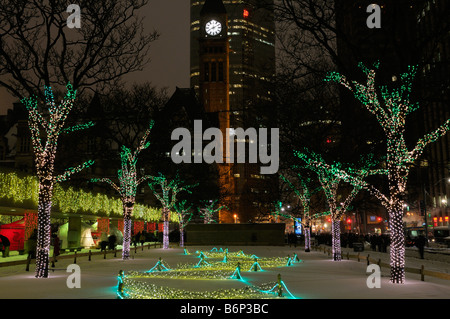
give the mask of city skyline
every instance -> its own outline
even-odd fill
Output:
[[[1,268],[26,264],[26,271],[34,270],[36,278],[48,278],[66,267],[57,259],[75,258],[67,267],[68,281],[39,286],[27,273],[0,271],[0,280],[16,281],[5,294],[8,298],[24,289],[35,298],[68,297],[66,288],[80,288],[81,279],[94,278],[81,298],[154,299],[189,299],[332,298],[336,296],[343,298],[431,298],[450,296],[450,200],[450,43],[450,0],[385,0],[375,3],[365,0],[119,0],[71,2],[5,0],[0,10],[0,115],[2,135],[0,142],[0,232]],[[102,268],[85,267],[79,258],[103,255]],[[237,289],[222,290],[217,279],[236,279]],[[120,264],[108,261],[107,253],[122,254]],[[176,313],[200,313],[183,306]],[[253,310],[267,309],[254,302]],[[445,261],[444,267],[437,267],[434,261]],[[351,258],[363,267],[349,265]],[[17,96],[7,96],[1,86]],[[178,263],[189,258],[193,265]],[[421,285],[417,293],[409,288]],[[256,272],[268,269],[262,276]]]

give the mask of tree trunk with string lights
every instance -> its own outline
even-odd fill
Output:
[[[180,192],[185,191],[191,193],[190,188],[196,187],[198,184],[182,186],[183,181],[179,179],[178,175],[173,179],[169,181],[166,176],[160,173],[159,176],[153,176],[149,178],[151,180],[148,184],[150,188],[155,196],[160,202],[162,206],[163,232],[163,249],[169,249],[169,234],[170,212],[175,206],[177,202],[177,196]],[[161,194],[156,190],[156,186],[161,187]]]
[[[108,178],[100,178],[92,179],[91,182],[103,182],[109,184],[119,194],[123,204],[123,213],[124,223],[123,240],[122,259],[127,261],[130,257],[131,234],[133,209],[135,204],[135,199],[138,187],[144,182],[152,176],[143,176],[138,179],[137,168],[137,163],[139,154],[150,146],[150,142],[147,140],[155,122],[151,121],[141,140],[140,144],[133,153],[130,148],[123,146],[120,154],[121,160],[121,169],[118,170],[118,177],[119,183],[118,185]]]
[[[375,187],[359,177],[340,171],[335,173],[345,177],[347,181],[365,188],[372,194],[378,198],[389,213],[391,282],[396,284],[405,282],[405,242],[403,228],[403,206],[408,177],[411,168],[414,163],[422,154],[427,145],[434,142],[449,131],[450,125],[450,119],[446,120],[439,128],[419,139],[415,146],[411,151],[407,148],[404,135],[406,130],[406,119],[408,115],[418,109],[419,105],[410,100],[414,80],[417,73],[417,67],[411,66],[400,77],[400,85],[394,88],[389,88],[385,86],[375,87],[375,81],[376,71],[379,67],[380,63],[375,63],[372,68],[368,68],[360,62],[359,66],[367,77],[366,85],[353,81],[348,81],[346,77],[336,72],[330,72],[326,79],[340,84],[353,93],[354,97],[362,103],[366,109],[374,115],[383,129],[385,134],[387,148],[386,153],[387,166],[386,173],[388,177],[389,193],[385,194]]]
[[[131,233],[132,225],[132,217],[134,205],[134,198],[126,201],[123,205],[123,218],[124,222],[123,241],[122,260],[126,260],[130,258]]]
[[[55,160],[57,152],[58,141],[61,134],[82,130],[90,127],[94,125],[92,122],[85,124],[76,125],[68,128],[64,128],[68,115],[73,107],[76,96],[76,91],[70,83],[66,86],[67,92],[61,103],[57,105],[55,102],[52,89],[49,87],[45,87],[45,99],[46,115],[42,115],[39,109],[40,107],[35,97],[25,98],[22,101],[26,108],[29,116],[28,120],[35,159],[35,165],[39,182],[38,201],[38,221],[36,255],[36,278],[48,278],[48,272],[51,230],[50,221],[52,204],[53,188],[54,184],[68,180],[72,174],[78,173],[85,168],[92,165],[94,161],[88,161],[76,167],[67,169],[63,174],[55,176]]]
[[[184,232],[185,228],[188,224],[190,221],[192,217],[192,213],[190,213],[192,206],[186,206],[187,201],[183,199],[183,201],[174,204],[174,208],[176,212],[178,215],[179,224],[180,238],[180,247],[184,247]]]
[[[371,170],[377,164],[372,155],[361,158],[357,168],[352,167],[355,165],[348,165],[345,168],[342,163],[336,162],[329,164],[326,163],[323,157],[305,148],[304,152],[295,151],[294,154],[306,163],[306,167],[316,173],[319,181],[324,192],[328,205],[332,226],[332,244],[333,260],[337,261],[341,261],[341,244],[340,237],[341,233],[340,226],[340,222],[344,213],[349,209],[351,203],[363,188],[359,183],[355,183],[337,172],[350,172],[362,179],[367,176],[373,174],[377,174],[379,170]],[[346,182],[350,184],[351,190],[345,197],[345,201],[338,203],[338,190],[342,182]]]
[[[305,242],[305,252],[310,252],[311,248],[311,213],[310,215],[311,196],[320,189],[312,190],[311,192],[308,183],[312,180],[303,177],[299,174],[296,174],[301,187],[296,187],[290,180],[283,175],[280,175],[283,181],[285,181],[294,192],[300,201],[303,208],[302,218],[298,218],[290,214],[283,216],[301,224],[304,230]],[[279,208],[275,214],[282,215]]]

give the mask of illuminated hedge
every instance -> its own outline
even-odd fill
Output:
[[[81,190],[76,190],[72,187],[64,188],[57,184],[54,187],[54,194],[52,201],[55,209],[61,213],[90,214],[98,216],[122,216],[123,205],[120,199],[109,197],[103,194],[95,194]],[[28,203],[35,207],[38,205],[38,192],[39,184],[37,178],[30,176],[20,177],[15,173],[0,173],[0,199],[10,201],[16,205]],[[134,211],[134,217],[148,221],[159,221],[161,217],[161,209],[146,206],[136,203]],[[172,222],[179,222],[175,214],[173,214]]]

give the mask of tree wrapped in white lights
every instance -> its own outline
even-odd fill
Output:
[[[375,87],[376,71],[379,67],[379,63],[374,64],[372,68],[368,68],[361,63],[358,65],[367,77],[367,83],[363,84],[354,81],[350,81],[343,75],[332,71],[325,80],[337,82],[352,92],[355,98],[361,102],[367,110],[371,112],[384,130],[387,148],[386,152],[387,170],[389,189],[389,193],[385,194],[370,184],[359,179],[352,175],[342,174],[353,183],[359,183],[377,197],[388,211],[389,215],[390,241],[390,251],[391,283],[404,283],[405,277],[405,245],[403,225],[403,209],[405,192],[409,173],[413,163],[421,156],[426,146],[447,133],[450,127],[450,119],[432,132],[420,139],[410,151],[405,142],[406,117],[419,108],[419,104],[411,101],[411,94],[418,67],[410,66],[407,72],[400,76],[401,85],[392,89],[385,86]]]
[[[192,205],[187,206],[187,200],[183,200],[183,201],[175,203],[174,205],[174,209],[178,216],[179,223],[180,239],[180,247],[184,247],[184,232],[185,228],[193,217],[193,213],[191,211]]]
[[[119,184],[114,183],[110,178],[98,178],[90,180],[93,182],[101,182],[106,183],[113,187],[118,193],[122,202],[123,208],[124,227],[123,234],[123,242],[122,259],[125,260],[129,259],[130,255],[131,233],[132,223],[131,219],[133,212],[137,190],[140,185],[152,176],[146,176],[138,177],[136,165],[137,163],[139,154],[150,146],[150,142],[147,141],[154,123],[152,120],[149,126],[145,132],[139,145],[134,152],[125,146],[122,146],[120,155],[121,161],[121,169],[118,170],[118,176]]]
[[[329,214],[331,218],[332,230],[332,246],[333,260],[338,261],[342,259],[341,253],[340,230],[340,222],[343,215],[349,208],[351,203],[364,187],[358,183],[353,183],[336,172],[350,172],[361,179],[369,175],[381,173],[377,170],[370,170],[376,163],[370,160],[365,160],[360,169],[355,169],[348,167],[344,167],[343,163],[335,162],[331,164],[327,164],[321,156],[311,151],[302,152],[294,151],[295,155],[301,159],[306,163],[306,167],[316,173],[325,195],[329,209]],[[338,201],[338,190],[342,182],[349,182],[352,188],[343,201]]]
[[[169,249],[169,225],[170,213],[177,201],[177,196],[180,192],[185,191],[189,193],[192,193],[190,189],[197,186],[197,184],[193,185],[182,185],[183,181],[179,177],[178,175],[173,179],[169,181],[166,176],[160,173],[157,177],[152,176],[148,184],[150,188],[155,196],[160,202],[162,206],[163,230],[163,249]],[[157,185],[161,190],[161,195],[156,189]]]
[[[214,219],[214,216],[223,209],[227,206],[223,206],[215,207],[218,202],[217,198],[216,200],[209,200],[202,201],[203,205],[203,207],[202,208],[198,208],[200,214],[204,219],[204,223],[206,224],[210,224],[216,222]]]
[[[305,252],[310,252],[310,248],[311,224],[311,220],[312,220],[310,212],[311,197],[314,192],[310,191],[309,184],[310,179],[305,179],[299,174],[297,174],[300,187],[295,186],[291,181],[284,176],[280,174],[280,176],[289,186],[293,190],[300,202],[303,208],[302,218],[298,218],[291,214],[283,213],[280,211],[278,211],[278,215],[291,219],[301,224],[304,230],[305,242]]]
[[[70,83],[66,86],[67,92],[61,103],[56,105],[51,87],[45,87],[45,104],[48,112],[41,114],[39,108],[38,102],[35,97],[25,98],[22,101],[28,111],[28,122],[31,133],[31,137],[35,159],[37,174],[39,180],[38,219],[38,228],[36,254],[36,278],[48,278],[48,271],[51,229],[50,228],[50,219],[52,203],[53,189],[54,184],[68,180],[70,176],[92,165],[94,161],[88,161],[76,167],[67,169],[63,174],[56,176],[54,174],[55,157],[56,157],[58,141],[61,134],[76,131],[90,127],[94,123],[72,126],[74,127],[64,128],[66,120],[74,104],[76,92]]]

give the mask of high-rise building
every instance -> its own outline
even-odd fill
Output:
[[[448,1],[442,0],[434,0],[432,1],[423,1],[416,9],[416,23],[418,32],[418,41],[422,44],[420,52],[421,57],[420,82],[419,86],[421,90],[421,111],[420,115],[423,120],[424,131],[431,132],[444,123],[444,121],[450,118],[450,80],[448,76],[450,69],[450,34],[446,25],[450,18],[450,5]],[[422,163],[423,202],[427,207],[427,220],[429,225],[436,226],[450,226],[449,218],[450,212],[449,200],[450,194],[450,133],[447,134],[428,146],[424,154]]]
[[[222,6],[227,15],[229,46],[230,53],[229,58],[229,88],[231,116],[231,125],[245,125],[245,110],[254,105],[271,99],[270,85],[275,73],[275,24],[273,11],[268,8],[273,1],[235,0],[213,1],[201,1],[191,0],[191,86],[198,91],[200,83],[200,65],[199,54],[200,44],[199,40],[202,28],[200,17],[201,11],[217,11],[217,7]]]
[[[267,119],[274,116],[263,111],[262,105],[271,100],[271,81],[275,73],[275,26],[273,12],[265,6],[261,6],[262,1],[229,1],[215,0],[197,1],[191,0],[191,85],[196,91],[200,103],[207,112],[217,113],[221,130],[225,137],[227,128],[267,127]],[[220,216],[220,222],[235,222],[238,218],[240,222],[255,221],[258,215],[270,212],[268,197],[275,193],[273,189],[268,190],[275,185],[273,176],[264,176],[259,173],[260,166],[256,164],[241,163],[219,165],[220,183],[225,200],[223,202],[229,209]],[[236,141],[245,143],[248,151],[250,143],[258,143],[247,136],[244,141]],[[225,160],[230,155],[224,149]],[[264,4],[269,4],[274,1],[268,1]]]

